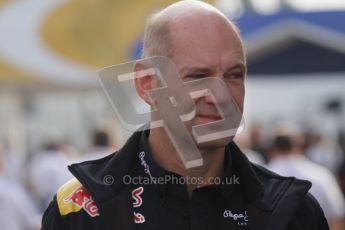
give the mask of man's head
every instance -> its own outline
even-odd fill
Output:
[[[178,2],[173,4],[154,15],[149,19],[145,29],[144,38],[143,57],[146,58],[154,56],[165,56],[170,58],[176,66],[177,70],[183,81],[187,81],[211,77],[216,77],[224,81],[228,90],[241,111],[243,111],[244,89],[244,82],[246,71],[246,64],[243,46],[237,27],[225,16],[218,10],[212,6],[199,1],[188,0]],[[209,95],[195,100],[196,106],[196,115],[190,125],[204,124],[221,119],[214,103]],[[158,86],[148,78],[135,81],[139,96],[152,106],[152,101],[148,100],[147,90],[153,89]]]
[[[213,15],[223,19],[228,23],[237,34],[240,39],[239,31],[238,27],[232,22],[222,13],[214,7],[208,4],[201,1],[193,0],[186,0],[184,1],[180,1],[171,5],[164,9],[154,14],[147,20],[144,33],[142,56],[144,58],[155,56],[161,56],[172,57],[173,53],[173,47],[172,38],[174,31],[170,26],[174,24],[178,26],[185,23],[181,19],[195,18],[200,23],[198,16],[203,17],[203,14]]]
[[[269,153],[268,158],[273,159],[273,158],[282,156],[304,154],[305,142],[305,138],[304,134],[299,128],[299,127],[292,123],[286,123],[288,124],[281,123],[277,128],[276,135],[272,141]]]
[[[110,145],[109,140],[109,136],[107,132],[99,130],[98,130],[93,133],[93,146],[96,147],[108,147]]]

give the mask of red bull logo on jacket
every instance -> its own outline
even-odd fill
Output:
[[[82,209],[87,212],[89,216],[94,217],[99,216],[98,208],[97,207],[91,196],[83,186],[76,179],[72,179],[72,180],[68,182],[59,189],[57,193],[57,199],[59,210],[61,215],[66,215],[72,212],[78,212]]]
[[[94,217],[99,215],[97,206],[96,205],[91,196],[82,185],[81,187],[77,188],[71,195],[64,199],[65,204],[66,203],[71,202],[76,205],[83,209],[92,217]]]

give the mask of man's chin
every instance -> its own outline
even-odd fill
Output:
[[[201,143],[197,143],[198,148],[203,149],[203,148],[212,149],[222,148],[229,144],[233,139],[235,137],[225,137],[227,138],[223,138],[209,141]]]

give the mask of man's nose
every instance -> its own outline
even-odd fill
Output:
[[[228,91],[225,83],[222,76],[216,76],[213,78],[218,80],[214,81],[208,82],[207,89],[205,93],[204,99],[206,103],[215,104],[221,103],[220,104],[224,103],[229,95],[229,91]],[[224,85],[219,85],[222,84]]]
[[[210,90],[206,90],[208,91],[206,95],[204,97],[205,102],[209,104],[214,104],[215,103],[213,95],[212,95]]]

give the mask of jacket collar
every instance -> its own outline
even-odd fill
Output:
[[[234,174],[238,176],[239,178],[242,190],[247,201],[251,202],[263,196],[264,188],[263,184],[258,177],[256,172],[254,170],[252,165],[247,158],[233,141],[227,145],[228,152],[230,152],[233,164],[233,168]]]
[[[265,216],[283,215],[286,216],[291,215],[297,206],[311,187],[311,183],[291,177],[282,177],[269,171],[262,167],[251,163],[233,141],[227,147],[227,151],[230,153],[234,174],[239,177],[240,182],[243,193],[250,207],[250,209],[257,213],[261,212],[260,217]],[[74,175],[86,188],[94,199],[97,205],[102,205],[114,199],[118,194],[123,193],[124,189],[129,190],[127,185],[122,182],[125,175],[135,176],[133,170],[138,161],[138,154],[142,149],[142,138],[145,133],[141,132],[135,132],[121,149],[117,153],[98,160],[85,162],[71,165],[69,168]],[[263,224],[270,225],[270,218]],[[105,178],[114,178],[109,183]]]
[[[126,185],[123,181],[125,175],[133,176],[133,168],[134,168],[138,151],[138,145],[141,136],[141,132],[135,132],[118,152],[101,159],[92,161],[88,161],[76,164],[72,164],[69,169],[74,176],[84,185],[97,204],[102,204],[112,199],[124,189]]]

